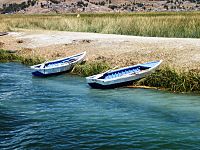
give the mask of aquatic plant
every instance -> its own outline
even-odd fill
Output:
[[[34,65],[39,64],[43,62],[44,62],[44,60],[40,58],[36,57],[35,58],[29,57],[25,58],[27,57],[23,58],[19,61],[23,64],[28,65]]]
[[[20,28],[25,29],[36,29],[53,30],[83,32],[92,32],[113,34],[117,34],[143,36],[166,37],[181,37],[200,38],[200,12],[153,12],[147,13],[119,13],[97,14],[81,14],[81,17],[77,18],[76,14],[58,15],[54,14],[48,15],[0,15],[1,22],[0,23],[0,30],[4,31],[11,30],[16,30]]]
[[[26,65],[34,65],[39,63],[44,62],[44,60],[40,58],[36,57],[36,58],[29,57],[25,57],[18,55],[15,51],[1,50],[0,51],[0,62],[19,62]]]
[[[135,83],[137,85],[143,85],[147,86],[156,87],[164,89],[175,92],[200,92],[200,73],[193,70],[189,71],[178,71],[172,68],[168,67],[165,67],[161,69],[141,80]]]
[[[76,65],[72,71],[72,73],[77,74],[83,76],[88,76],[104,72],[108,70],[109,68],[110,70],[110,65],[107,63],[100,61],[97,61],[93,62],[88,62],[81,64]]]
[[[134,83],[134,85],[139,85],[146,86],[155,87],[175,92],[200,92],[200,71],[195,70],[183,71],[179,71],[176,69],[168,67],[163,67],[145,78],[142,79]],[[112,68],[111,67],[108,63],[107,63],[103,61],[96,61],[92,62],[88,62],[76,65],[72,71],[73,74],[75,74],[83,76],[88,76],[104,72]],[[27,57],[21,56],[16,53],[12,51],[10,51],[0,50],[0,62],[19,62],[26,65],[31,65],[38,64],[44,62],[44,60],[40,58],[36,57],[37,58]]]
[[[6,62],[15,61],[19,61],[19,59],[22,59],[13,52],[12,51],[0,50],[0,62]]]

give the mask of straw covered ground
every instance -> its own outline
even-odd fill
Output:
[[[4,36],[0,37],[0,49],[11,50],[17,50],[18,54],[28,57],[37,57],[47,60],[51,60],[56,58],[63,57],[70,55],[75,54],[82,51],[87,51],[87,59],[90,61],[97,61],[95,60],[105,61],[113,67],[119,66],[118,67],[136,64],[148,61],[164,59],[163,65],[166,65],[177,69],[188,70],[200,70],[200,39],[182,38],[169,38],[147,37],[132,36],[118,35],[108,34],[88,33],[55,31],[33,30],[35,31],[27,30],[22,30],[19,32],[10,32],[9,35]]]
[[[87,63],[82,65],[78,65],[74,68],[73,73],[83,76],[87,76],[103,72],[109,69],[150,61],[163,59],[164,61],[160,70],[158,70],[153,74],[143,79],[136,83],[137,87],[142,85],[164,89],[175,92],[195,92],[199,93],[200,89],[200,39],[182,38],[163,38],[131,36],[108,34],[89,33],[56,31],[33,30],[35,31],[27,30],[22,30],[19,32],[11,32],[7,35],[0,37],[0,61],[16,61],[27,65],[31,65],[54,59],[71,55],[84,51],[87,51]],[[7,52],[1,50],[9,50]]]

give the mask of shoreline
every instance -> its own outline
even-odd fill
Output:
[[[200,71],[200,39],[182,38],[170,38],[148,37],[143,37],[120,35],[106,34],[92,33],[74,32],[56,31],[34,30],[22,30],[18,32],[9,32],[9,35],[4,36],[0,38],[0,49],[11,50],[15,50],[21,55],[27,57],[42,57],[46,60],[51,60],[68,56],[85,51],[87,52],[87,60],[91,62],[94,61],[100,60],[108,62],[113,67],[117,66],[122,67],[150,61],[159,60],[164,60],[163,64],[180,70],[196,70]]]
[[[176,69],[168,67],[163,67],[158,69],[153,73],[144,78],[139,80],[140,81],[133,82],[133,84],[129,86],[125,86],[125,88],[134,88],[149,89],[153,89],[172,92],[175,93],[182,93],[189,94],[191,93],[196,94],[200,94],[200,73],[198,72],[190,72],[192,71],[186,72],[178,72]],[[92,75],[101,73],[111,69],[110,65],[105,62],[101,61],[98,61],[94,62],[86,62],[82,64],[78,64],[74,67],[70,73],[76,75],[84,77]],[[8,51],[0,50],[0,62],[16,62],[21,63],[25,65],[33,65],[38,64],[44,62],[44,60],[37,58],[30,58],[24,57],[12,52]]]
[[[200,57],[199,53],[200,47],[200,39],[180,38],[174,38],[142,37],[119,35],[107,34],[71,32],[31,30],[23,30],[20,32],[9,32],[9,34],[1,37],[0,40],[0,49],[15,51],[16,58],[22,63],[31,65],[68,56],[85,51],[87,52],[86,64],[77,66],[75,74],[86,76],[106,71],[105,69],[112,68],[118,68],[145,62],[162,59],[164,62],[156,73],[151,75],[140,83],[137,83],[133,86],[147,86],[159,88],[174,92],[187,93],[200,91]],[[99,62],[101,69],[97,69],[97,72],[92,72]],[[162,78],[167,78],[167,80],[162,80]],[[164,84],[156,84],[160,82]]]

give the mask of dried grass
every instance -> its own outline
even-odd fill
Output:
[[[77,18],[76,15],[14,15],[0,15],[1,22],[0,23],[0,30],[7,31],[18,28],[29,29],[35,29],[54,30],[65,31],[86,32],[109,33],[115,34],[132,35],[148,36],[159,37],[183,37],[200,38],[200,12],[178,13],[158,13],[135,13],[125,14],[82,14],[80,18]]]

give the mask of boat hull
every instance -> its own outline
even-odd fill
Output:
[[[46,77],[50,76],[57,75],[69,72],[73,69],[74,65],[69,65],[71,66],[64,66],[59,68],[45,69],[40,69],[36,71],[32,72],[33,77],[34,76],[41,77]]]
[[[104,85],[96,83],[88,83],[90,87],[91,86],[92,88],[99,89],[110,89],[122,87],[126,86],[131,85],[133,84],[134,80],[132,81],[128,81],[114,84]]]
[[[41,77],[45,77],[54,75],[58,75],[63,73],[70,72],[77,63],[81,63],[85,58],[86,52],[85,52],[72,56],[61,59],[56,60],[48,62],[45,62],[45,63],[32,66],[31,67],[34,71],[32,73],[33,76]]]
[[[87,79],[87,83],[93,88],[104,89],[108,89],[121,87],[126,86],[133,84],[133,82],[138,80],[144,77],[149,74],[151,73],[149,72],[147,73],[142,74],[138,75],[135,75],[124,78],[118,78],[120,79],[106,81],[100,80],[91,79]]]
[[[108,71],[104,73],[87,77],[86,78],[87,83],[93,88],[104,89],[109,89],[114,88],[121,87],[125,86],[130,85],[134,82],[145,77],[146,76],[154,72],[157,67],[161,64],[162,60],[161,61],[151,62],[143,64],[135,65],[136,66],[131,66],[116,70],[110,71]],[[151,66],[151,63],[154,63],[154,66]],[[129,70],[132,70],[132,72],[129,72]],[[108,77],[113,77],[111,78],[106,78]],[[131,69],[134,68],[134,70]],[[139,70],[137,69],[138,67],[139,69]],[[148,65],[150,66],[147,66]]]
[[[39,71],[32,72],[32,75],[38,77],[46,77],[58,75],[71,72],[72,68],[70,69],[65,71],[59,72],[54,73],[44,74]]]

